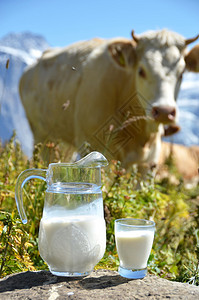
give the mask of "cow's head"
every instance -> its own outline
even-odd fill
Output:
[[[151,31],[141,35],[138,37],[132,32],[133,41],[116,43],[109,46],[109,51],[116,62],[120,67],[133,70],[135,74],[135,84],[139,99],[148,117],[153,118],[157,123],[170,124],[175,123],[177,114],[176,100],[182,79],[183,74],[185,70],[198,71],[198,66],[194,65],[199,63],[199,49],[194,52],[195,60],[191,59],[193,55],[193,51],[190,51],[187,55],[186,46],[197,39],[199,35],[192,39],[187,40],[178,34],[167,30],[163,30],[161,31]]]

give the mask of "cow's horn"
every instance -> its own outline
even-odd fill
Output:
[[[137,43],[139,42],[139,38],[134,34],[134,30],[132,30],[131,33],[131,35],[134,41]]]
[[[185,40],[185,45],[189,45],[191,43],[195,41],[199,38],[199,35],[196,36],[196,37],[189,39]]]

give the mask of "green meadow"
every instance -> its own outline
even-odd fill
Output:
[[[114,231],[114,219],[131,217],[154,220],[156,224],[155,238],[148,264],[148,272],[167,279],[199,285],[199,272],[198,268],[199,254],[199,185],[188,188],[181,177],[177,172],[171,156],[166,166],[169,171],[168,176],[163,178],[160,176],[154,179],[150,173],[138,191],[135,187],[140,178],[135,167],[129,172],[122,168],[120,162],[116,161],[110,162],[109,166],[102,170],[102,187],[104,203],[104,208],[107,231],[107,245],[105,255],[95,268],[117,270],[119,262],[115,244]],[[23,271],[48,270],[47,266],[40,256],[38,249],[38,233],[45,195],[46,183],[38,179],[31,180],[24,185],[24,202],[29,223],[25,225],[20,220],[15,202],[15,185],[18,175],[24,170],[30,168],[44,168],[48,165],[42,161],[40,153],[43,145],[36,145],[32,159],[28,160],[22,152],[19,144],[14,139],[14,134],[10,141],[0,147],[0,277]],[[55,152],[58,161],[58,148],[53,144],[48,144],[51,152]],[[170,180],[172,176],[176,180]]]

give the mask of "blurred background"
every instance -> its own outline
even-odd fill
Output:
[[[136,34],[140,34],[148,30],[155,30],[165,28],[175,31],[187,38],[191,38],[199,34],[199,20],[198,16],[199,8],[199,0],[175,0],[159,1],[111,0],[92,1],[86,0],[82,1],[52,0],[7,0],[5,1],[0,1],[0,33],[0,139],[3,143],[11,138],[14,129],[16,130],[17,138],[21,143],[23,151],[30,157],[33,149],[33,137],[22,106],[18,93],[18,85],[19,79],[24,69],[27,65],[31,64],[41,55],[42,51],[50,47],[56,47],[65,46],[77,41],[89,39],[95,37],[109,38],[121,36],[122,37],[131,38],[130,33],[133,28]],[[199,145],[199,74],[185,73],[178,98],[180,112],[179,117],[179,123],[182,131],[166,140],[186,145]],[[198,42],[196,42],[190,45],[192,47]]]

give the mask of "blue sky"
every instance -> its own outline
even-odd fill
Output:
[[[167,28],[180,33],[187,38],[192,37],[199,33],[199,0],[115,0],[100,0],[96,1],[92,0],[0,0],[0,38],[11,32],[17,32],[30,31],[34,33],[43,35],[51,46],[64,46],[76,41],[97,37],[109,38],[118,36],[129,37],[132,29],[138,34],[150,29],[158,29]]]

